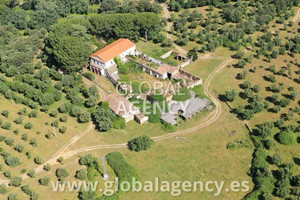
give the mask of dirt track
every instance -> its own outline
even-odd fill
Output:
[[[217,108],[207,116],[207,121],[197,126],[184,130],[160,136],[155,137],[151,138],[155,141],[163,140],[185,134],[194,133],[198,130],[208,126],[215,122],[221,114],[222,110],[221,104],[210,89],[211,81],[216,74],[234,60],[232,58],[228,58],[217,68],[210,74],[208,78],[204,84],[204,91],[206,95],[210,97],[215,104]],[[48,164],[52,165],[57,164],[57,159],[62,156],[65,160],[77,154],[94,150],[105,149],[111,149],[126,148],[128,143],[115,144],[103,145],[99,145],[82,148],[74,150],[68,151],[67,150],[70,146],[74,144],[86,133],[90,131],[93,126],[94,125],[90,124],[87,129],[87,130],[80,134],[80,135],[73,138],[67,143],[49,160],[44,164]],[[292,21],[297,22],[300,17],[300,9],[292,20]],[[36,173],[43,171],[43,164],[35,169]],[[4,179],[0,179],[0,184],[8,184],[9,180]],[[25,174],[21,176],[23,180],[29,177]],[[163,6],[164,9],[168,9],[167,8]],[[248,50],[243,50],[246,51]]]

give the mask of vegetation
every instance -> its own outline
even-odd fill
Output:
[[[136,178],[134,179],[138,180],[138,175],[136,169],[132,166],[127,163],[124,158],[122,154],[118,152],[111,152],[113,153],[109,153],[106,157],[107,157],[107,161],[110,166],[114,171],[116,175],[119,179],[119,184],[123,183],[121,182],[123,181],[127,181],[130,183],[131,183],[133,178]]]
[[[128,142],[128,146],[129,150],[139,152],[143,150],[145,150],[149,149],[154,142],[149,136],[142,136],[135,138],[131,140]]]

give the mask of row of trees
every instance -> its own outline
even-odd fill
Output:
[[[136,1],[132,0],[126,1],[121,4],[120,1],[116,0],[103,0],[101,3],[101,5],[98,11],[100,13],[128,13],[147,12],[153,12],[157,14],[161,12],[162,10],[162,8],[158,3],[154,2],[153,3],[147,0],[140,0]]]

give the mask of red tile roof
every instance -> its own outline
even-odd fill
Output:
[[[105,63],[120,55],[121,54],[136,45],[128,39],[125,39],[121,38],[111,44],[96,52],[89,57],[91,57]]]

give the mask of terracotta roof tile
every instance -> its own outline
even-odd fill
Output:
[[[127,50],[131,48],[136,45],[133,42],[128,39],[121,38],[109,45],[96,52],[89,57],[91,57],[105,63],[118,56]]]

